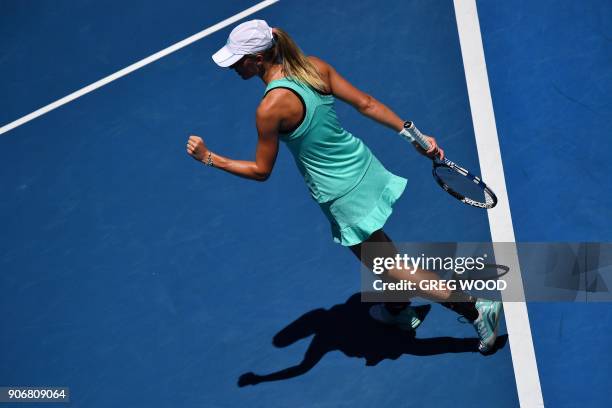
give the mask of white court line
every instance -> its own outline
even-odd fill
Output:
[[[477,147],[482,176],[497,194],[499,201],[497,206],[488,212],[492,242],[515,242],[513,227],[492,102],[487,73],[478,15],[475,0],[454,0],[454,4],[464,67]],[[519,400],[521,407],[540,407],[544,406],[526,303],[505,301],[504,310]],[[501,263],[511,266],[517,272],[512,279],[508,277],[508,290],[512,289],[511,293],[524,295],[522,280],[517,254],[515,252]]]
[[[111,82],[129,74],[149,64],[216,32],[239,20],[273,4],[281,0],[265,0],[239,13],[201,31],[179,42],[110,75],[74,92],[58,100],[35,111],[12,122],[0,127],[0,135],[9,131],[53,110],[101,87]]]

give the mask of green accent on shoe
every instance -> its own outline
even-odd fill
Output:
[[[376,304],[371,307],[369,311],[370,316],[375,320],[381,323],[389,325],[394,325],[405,331],[415,330],[422,322],[418,317],[416,313],[412,307],[408,306],[396,315],[391,314],[384,306],[383,304]]]
[[[502,302],[479,299],[476,302],[475,306],[479,314],[477,319],[473,323],[480,339],[478,348],[481,353],[487,353],[494,347],[497,336],[497,330],[502,310]]]

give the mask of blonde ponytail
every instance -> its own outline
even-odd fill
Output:
[[[326,85],[316,68],[303,53],[299,47],[285,31],[279,28],[273,28],[273,35],[276,43],[272,48],[264,52],[264,58],[278,63],[282,64],[283,70],[286,76],[307,84],[313,88],[321,92],[326,92]]]

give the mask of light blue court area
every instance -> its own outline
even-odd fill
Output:
[[[260,80],[242,81],[235,72],[217,68],[209,56],[225,43],[232,25],[0,135],[0,142],[0,386],[69,386],[73,407],[316,407],[519,406],[519,396],[512,333],[498,352],[486,358],[475,351],[475,331],[439,305],[419,306],[425,318],[415,338],[373,322],[359,299],[359,261],[346,249],[332,242],[328,221],[311,198],[289,152],[282,147],[272,176],[265,184],[246,181],[198,164],[184,153],[189,134],[202,136],[211,150],[235,159],[253,159],[256,142],[254,111],[265,90]],[[611,7],[607,1],[476,2],[516,238],[520,241],[610,241],[612,197],[606,177],[612,169],[605,157],[611,148],[606,125],[612,115]],[[450,158],[473,170],[480,166],[453,1],[326,2],[281,0],[245,18],[261,18],[289,32],[305,52],[325,59],[354,84],[373,95],[438,139]],[[9,123],[255,5],[251,1],[99,2],[46,2],[32,3],[0,1],[0,127]],[[610,326],[612,309],[609,304],[528,304],[541,390],[547,407],[609,407]],[[362,139],[389,170],[410,180],[385,229],[395,241],[490,241],[491,232],[486,213],[457,203],[430,180],[431,165],[396,135],[338,101],[337,110],[344,127]],[[268,382],[241,387],[251,372],[267,376]],[[509,334],[503,321],[499,333]]]
[[[609,128],[612,109],[612,31],[609,22],[612,18],[612,4],[608,1],[591,0],[583,2],[561,1],[511,2],[479,1],[478,6],[491,88],[517,241],[561,241],[610,242],[612,238],[612,193],[609,176],[612,166],[606,158],[612,147]],[[608,303],[533,303],[528,306],[545,404],[554,407],[602,407],[611,405],[609,367],[612,363],[611,342],[612,305]]]

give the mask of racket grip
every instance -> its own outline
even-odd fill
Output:
[[[428,150],[432,147],[416,126],[411,121],[407,121],[404,126],[404,128],[398,133],[403,137],[411,142],[416,141],[423,149]]]

